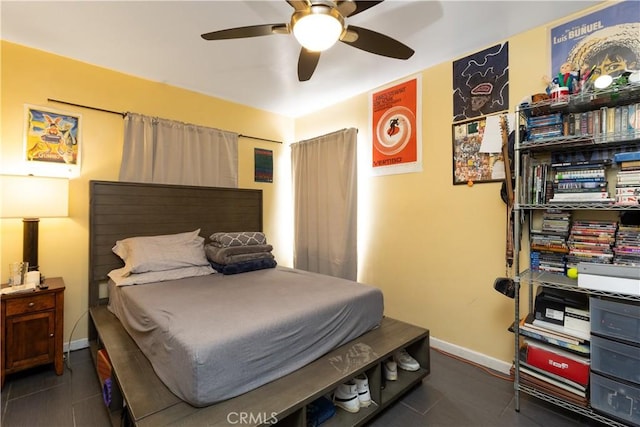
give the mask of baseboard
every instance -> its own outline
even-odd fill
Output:
[[[89,342],[87,338],[77,340],[73,341],[64,343],[63,348],[63,350],[66,354],[69,350],[72,351],[82,349],[89,347]]]
[[[430,343],[431,347],[476,363],[491,369],[508,375],[511,367],[511,364],[475,351],[431,337],[430,338]]]

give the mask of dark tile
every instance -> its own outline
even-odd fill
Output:
[[[41,426],[46,427],[64,427],[73,426],[73,418],[72,409],[67,395],[64,391],[65,387],[60,386],[52,388],[10,400],[2,420],[3,427],[37,427]]]
[[[97,375],[95,366],[91,360],[78,360],[73,362],[70,369],[65,374],[68,378],[69,395],[72,403],[84,400],[88,397],[99,395],[101,398],[101,386]]]
[[[104,404],[101,393],[100,395],[95,395],[82,401],[79,401],[73,404],[74,427],[109,427],[111,424],[107,409]]]
[[[428,421],[426,418],[400,402],[397,403],[387,408],[374,419],[366,425],[369,427],[404,427],[411,426],[413,427],[426,426]]]
[[[437,388],[432,386],[427,377],[422,383],[421,385],[415,388],[400,399],[401,402],[415,411],[424,415],[430,409],[438,403],[442,399],[446,396]]]
[[[9,401],[45,390],[60,386],[64,384],[68,381],[68,372],[65,367],[63,375],[58,376],[55,371],[52,365],[45,365],[8,375],[5,381],[5,386],[10,383],[11,387],[8,396]]]

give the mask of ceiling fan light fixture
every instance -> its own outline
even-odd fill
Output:
[[[320,52],[328,49],[338,41],[344,30],[344,20],[338,11],[334,8],[323,5],[314,5],[309,9],[295,13],[292,17],[292,22],[293,34],[300,44],[309,51]]]

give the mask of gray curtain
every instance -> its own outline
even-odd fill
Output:
[[[232,132],[146,116],[128,112],[125,118],[123,155],[119,177],[120,181],[145,182],[169,184],[225,187],[238,188],[238,135]]]
[[[353,280],[357,280],[357,129],[351,128],[292,144],[292,164],[294,200],[294,267],[305,270]]]

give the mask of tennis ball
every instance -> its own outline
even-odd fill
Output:
[[[578,272],[577,268],[569,268],[567,271],[567,276],[572,279],[576,279],[578,276]]]

